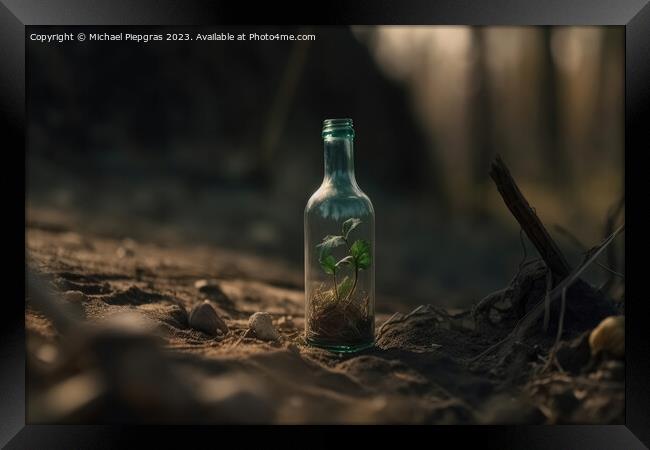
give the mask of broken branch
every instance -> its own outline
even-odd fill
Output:
[[[506,205],[535,247],[546,264],[557,277],[558,282],[569,275],[571,268],[561,251],[519,189],[509,170],[498,154],[491,166],[490,175],[495,183],[500,194]]]

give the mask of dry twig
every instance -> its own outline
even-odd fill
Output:
[[[546,264],[560,280],[566,277],[571,271],[570,266],[557,245],[547,231],[535,212],[519,189],[509,170],[498,154],[490,167],[490,175],[494,181],[506,205],[528,237],[536,248]]]

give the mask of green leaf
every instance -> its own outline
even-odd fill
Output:
[[[356,240],[350,248],[350,252],[354,259],[356,267],[361,270],[366,269],[371,265],[372,261],[371,250],[369,242],[365,240]]]
[[[333,274],[336,272],[337,262],[332,253],[332,249],[344,244],[345,242],[341,236],[335,236],[329,235],[324,238],[322,242],[316,246],[320,250],[319,255],[319,262],[324,271],[328,274]]]
[[[323,258],[319,259],[319,262],[325,273],[330,274],[330,275],[335,273],[336,269],[336,262],[335,258],[331,255],[327,255]]]
[[[343,223],[342,228],[342,232],[345,240],[347,240],[350,233],[354,229],[361,224],[361,220],[357,218],[350,218]]]

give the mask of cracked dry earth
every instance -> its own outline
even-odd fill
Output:
[[[438,424],[505,423],[622,422],[622,385],[610,371],[595,381],[592,375],[548,374],[537,378],[507,377],[488,365],[471,365],[467,361],[494,342],[474,331],[465,314],[454,315],[428,304],[409,315],[397,313],[389,325],[381,326],[394,313],[394,307],[378,304],[376,347],[355,355],[340,355],[305,346],[302,340],[304,295],[302,289],[302,273],[273,260],[212,247],[164,246],[77,233],[61,225],[31,222],[27,229],[27,265],[60,293],[78,291],[84,294],[58,296],[58,301],[79,323],[63,332],[27,298],[26,317],[28,360],[28,422],[45,422],[340,423],[431,423]],[[207,299],[228,325],[228,334],[209,335],[189,327],[188,314],[192,306]],[[250,315],[261,310],[271,314],[282,339],[270,343],[245,335]]]

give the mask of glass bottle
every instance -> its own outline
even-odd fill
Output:
[[[374,211],[371,201],[360,189],[355,179],[353,145],[354,132],[351,119],[328,119],[323,122],[322,136],[324,143],[324,177],[321,185],[308,201],[304,215],[305,283],[306,306],[305,319],[305,337],[308,344],[340,352],[353,352],[372,346],[374,342],[374,314],[375,292],[374,279],[375,257],[374,232]]]

